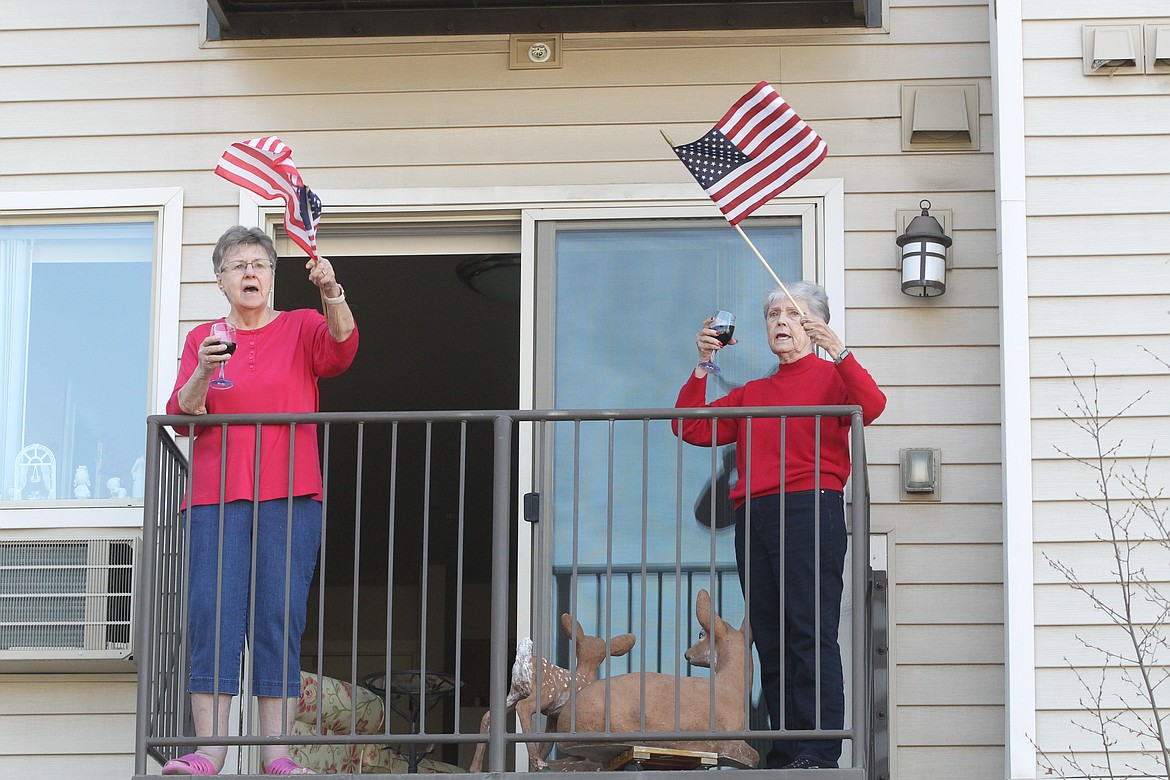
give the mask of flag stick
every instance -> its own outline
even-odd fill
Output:
[[[760,261],[768,271],[792,304],[803,318],[807,315],[796,301],[786,287],[739,225],[734,225],[736,230],[752,250]]]
[[[803,318],[806,314],[793,297],[789,291],[765,259],[739,225],[735,224],[733,226],[763,265],[768,272],[776,282]],[[663,131],[660,128],[660,133],[666,141],[673,149],[675,145],[671,138]]]
[[[297,188],[298,202],[298,208],[303,225],[306,227],[306,233],[313,229],[314,233],[313,240],[309,243],[315,245],[315,230],[313,227],[311,210],[309,200],[309,189],[303,184]],[[321,303],[322,313],[327,314],[328,309],[323,288],[319,288]],[[320,260],[318,252],[309,252],[310,259],[313,261],[314,266],[318,265]]]

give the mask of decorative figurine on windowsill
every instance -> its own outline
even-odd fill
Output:
[[[128,494],[127,490],[121,486],[120,478],[115,476],[108,479],[106,485],[109,497],[112,498],[126,498]]]
[[[79,465],[76,469],[73,482],[74,484],[74,497],[80,499],[86,499],[91,497],[89,472],[86,465]]]

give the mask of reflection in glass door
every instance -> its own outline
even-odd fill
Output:
[[[645,669],[673,672],[684,650],[698,631],[692,608],[698,588],[711,589],[724,618],[737,625],[742,618],[742,597],[735,569],[732,526],[716,521],[713,533],[707,493],[713,470],[712,451],[678,444],[667,422],[620,421],[615,423],[557,423],[546,441],[551,451],[545,490],[551,492],[551,537],[542,548],[553,569],[545,626],[561,612],[573,612],[587,632],[602,635],[634,631],[639,644],[614,671]],[[559,409],[616,409],[672,407],[680,387],[698,360],[694,337],[704,319],[718,308],[737,314],[736,343],[717,355],[723,373],[708,380],[712,398],[772,370],[776,362],[764,338],[763,297],[776,283],[736,232],[721,220],[546,224],[540,245],[547,250],[538,267],[540,297],[555,301],[546,325],[551,331],[551,405]],[[780,278],[787,282],[807,277],[802,221],[795,217],[752,224],[748,234]],[[722,451],[714,458],[717,472],[724,462]]]

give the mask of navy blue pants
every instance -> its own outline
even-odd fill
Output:
[[[751,534],[745,534],[746,506],[738,508],[735,541],[740,580],[748,599],[753,638],[761,663],[761,685],[773,730],[842,729],[844,722],[844,690],[838,632],[842,599],[844,558],[847,545],[842,492],[821,489],[819,519],[815,514],[814,491],[790,492],[751,499]],[[802,756],[825,766],[836,766],[841,754],[841,740],[776,740],[766,757],[767,768],[779,768]],[[815,543],[819,523],[819,562]]]

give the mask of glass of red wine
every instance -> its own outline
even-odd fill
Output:
[[[717,310],[711,315],[712,321],[708,327],[716,331],[716,337],[724,347],[731,341],[735,328],[736,317],[733,313],[723,310]],[[701,361],[698,366],[715,373],[721,373],[720,369],[713,361],[714,353],[711,360]]]
[[[236,348],[236,328],[225,321],[213,323],[211,327],[211,335],[215,336],[227,348],[219,354],[232,355]],[[220,371],[219,376],[210,382],[210,387],[218,389],[227,389],[233,387],[233,383],[224,376],[225,361],[220,363]]]

